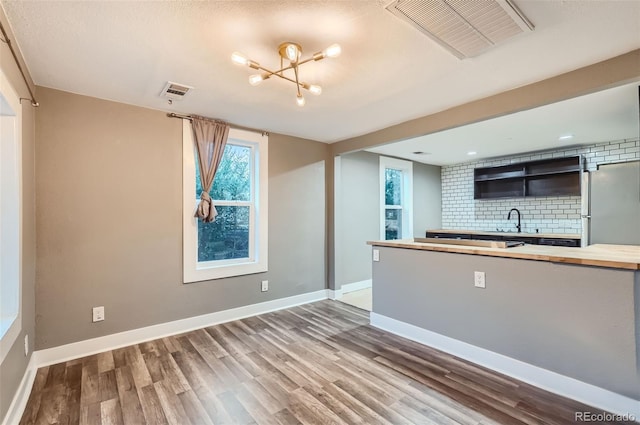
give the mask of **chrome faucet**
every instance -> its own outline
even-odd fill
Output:
[[[507,217],[507,221],[511,219],[511,214],[514,210],[517,214],[518,220],[517,226],[516,224],[517,232],[520,233],[521,233],[521,216],[520,211],[516,208],[512,208],[509,212]]]

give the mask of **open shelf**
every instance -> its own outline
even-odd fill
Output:
[[[474,199],[488,199],[522,197],[549,196],[567,196],[580,195],[580,174],[583,168],[582,158],[578,156],[557,158],[519,163],[502,166],[478,168],[474,169]]]
[[[536,177],[549,176],[553,176],[562,174],[566,174],[579,173],[580,170],[573,169],[571,170],[554,171],[548,172],[532,173],[528,173],[524,176],[527,177]]]
[[[474,170],[474,180],[478,181],[493,180],[504,179],[519,178],[524,176],[525,172],[524,168],[520,163],[515,165],[509,165],[497,167],[482,168],[478,168]]]
[[[520,197],[524,196],[524,186],[522,177],[515,179],[487,180],[474,183],[474,199],[493,198],[505,198]]]
[[[477,182],[492,181],[501,180],[518,179],[522,180],[523,175],[518,175],[520,176],[506,177],[500,177],[502,176],[496,177],[477,178],[473,180]]]
[[[579,156],[573,156],[569,157],[557,158],[546,160],[542,160],[526,163],[526,175],[545,174],[549,174],[565,172],[579,172],[581,164]]]

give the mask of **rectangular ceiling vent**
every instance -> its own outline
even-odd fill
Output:
[[[160,95],[174,100],[179,100],[183,99],[186,94],[193,89],[193,87],[182,84],[172,82],[168,82],[165,86]]]
[[[511,0],[395,0],[385,8],[397,17],[413,26],[440,44],[460,59],[474,57],[495,45],[519,34],[532,31],[535,27],[519,10]]]

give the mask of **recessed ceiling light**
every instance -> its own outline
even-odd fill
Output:
[[[466,153],[468,154],[466,155],[475,155],[478,153],[475,151],[470,151]]]
[[[574,136],[571,134],[567,135],[564,135],[559,137],[558,140],[563,141],[565,140],[569,140],[573,138]]]
[[[432,153],[421,151],[415,151],[413,152],[412,153],[412,154],[419,155],[429,155]]]

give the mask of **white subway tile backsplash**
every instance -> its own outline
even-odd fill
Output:
[[[444,229],[496,230],[507,230],[514,231],[516,222],[512,215],[512,220],[507,220],[508,211],[512,208],[518,208],[522,215],[522,230],[526,232],[555,233],[581,233],[581,200],[580,196],[562,197],[492,199],[474,200],[473,169],[479,167],[496,166],[548,158],[570,156],[579,154],[583,156],[587,170],[594,171],[600,165],[608,163],[640,159],[640,141],[627,139],[561,150],[516,156],[505,158],[497,158],[470,163],[442,167],[442,224]]]

